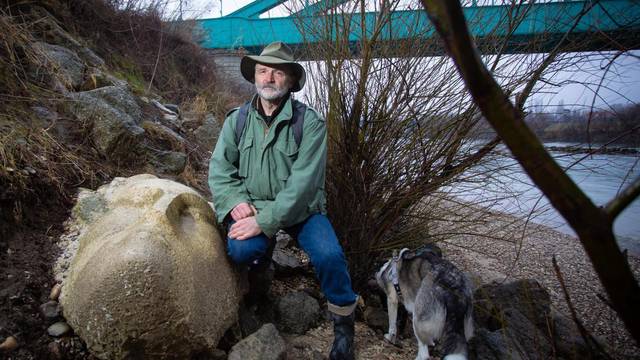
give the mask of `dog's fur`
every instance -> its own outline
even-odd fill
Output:
[[[471,338],[473,332],[472,311],[472,289],[468,280],[461,271],[448,261],[442,258],[440,250],[434,245],[427,245],[413,252],[406,249],[383,265],[376,275],[376,280],[387,296],[389,323],[389,331],[384,338],[393,344],[397,343],[397,329],[396,324],[399,296],[408,312],[412,313],[413,329],[419,345],[417,360],[429,359],[428,345],[434,345],[434,340],[441,340],[445,360],[467,359],[467,340]],[[394,276],[400,290],[400,297],[394,286]]]

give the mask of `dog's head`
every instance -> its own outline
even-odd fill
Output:
[[[402,253],[403,259],[406,260],[412,259],[416,257],[423,257],[423,258],[431,256],[435,256],[442,259],[442,250],[434,243],[429,243],[421,246],[414,250]]]
[[[442,259],[442,250],[434,243],[428,243],[430,244],[425,244],[414,250],[412,250],[405,248],[399,251],[395,250],[392,258],[382,265],[380,269],[376,274],[376,281],[379,286],[384,289],[387,282],[397,282],[397,273],[402,267],[404,262],[411,260],[417,257],[429,259],[427,258],[434,256]]]

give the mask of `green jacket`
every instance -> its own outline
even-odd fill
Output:
[[[290,97],[269,128],[253,105],[248,113],[243,134],[237,145],[235,141],[235,129],[238,111],[231,112],[226,118],[210,161],[208,182],[211,189],[218,222],[222,223],[225,218],[236,205],[243,202],[253,204],[258,211],[256,218],[258,224],[267,236],[271,237],[280,229],[292,226],[303,221],[313,213],[326,213],[326,199],[324,189],[327,148],[327,134],[325,121],[315,110],[308,108],[305,114],[300,148],[297,146],[292,128],[289,123],[292,116],[292,100]],[[256,96],[251,103],[255,104]]]

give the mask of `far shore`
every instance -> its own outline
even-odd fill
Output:
[[[573,145],[565,146],[558,146],[552,145],[550,146],[545,146],[546,150],[553,151],[562,152],[576,154],[592,154],[615,155],[635,155],[640,153],[639,149],[635,147],[623,147],[611,146],[593,145],[592,147],[584,146],[571,146]]]
[[[551,260],[555,257],[569,292],[570,297],[580,319],[589,331],[604,342],[616,358],[640,358],[640,351],[613,310],[608,307],[597,295],[605,293],[580,242],[576,237],[565,234],[543,225],[538,224],[507,214],[461,202],[439,199],[430,205],[443,209],[448,215],[446,220],[439,221],[434,228],[432,233],[443,249],[446,257],[464,270],[479,278],[482,283],[494,281],[507,282],[517,279],[535,279],[549,290],[554,309],[565,316],[569,316],[569,309]],[[640,257],[630,254],[627,259],[636,277],[640,279]]]

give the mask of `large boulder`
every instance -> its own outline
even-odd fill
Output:
[[[237,277],[225,254],[223,243],[214,224],[214,212],[205,199],[187,186],[150,175],[140,175],[129,178],[118,178],[95,191],[84,191],[74,209],[77,250],[64,278],[61,302],[65,318],[96,357],[103,359],[139,358],[187,358],[212,351],[226,330],[236,322],[240,294],[237,283]],[[74,245],[68,244],[69,251],[73,251]]]
[[[142,112],[131,92],[125,88],[117,86],[106,86],[94,90],[67,94],[69,110],[86,128],[90,129],[90,135],[99,153],[113,160],[130,159],[140,152],[144,130],[140,125],[142,117]]]
[[[27,15],[30,25],[36,33],[48,43],[63,46],[73,51],[87,64],[96,67],[104,67],[105,61],[67,32],[59,25],[55,17],[42,7],[35,5],[30,7],[30,11]]]
[[[41,42],[35,42],[32,46],[36,52],[42,56],[39,67],[32,69],[31,74],[41,78],[40,80],[48,84],[49,87],[63,91],[67,89],[73,90],[82,84],[86,67],[85,65],[75,52],[63,46]]]
[[[553,357],[568,359],[602,358],[597,346],[589,347],[581,337],[578,331],[572,323],[551,311],[551,302],[549,293],[540,283],[534,280],[525,279],[504,284],[493,282],[482,286],[474,292],[474,318],[477,331],[476,336],[471,343],[469,351],[479,359],[509,359],[513,358],[546,359]]]

